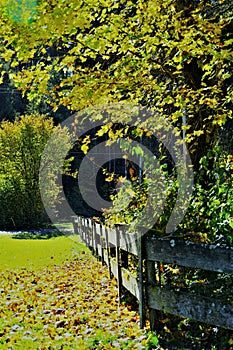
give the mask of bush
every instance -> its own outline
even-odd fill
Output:
[[[233,156],[227,153],[219,146],[215,146],[215,148],[209,151],[207,155],[201,158],[200,163],[199,171],[195,176],[196,181],[193,187],[193,191],[188,209],[182,221],[178,226],[175,235],[182,239],[205,243],[217,243],[229,245],[233,245],[233,206],[232,202],[233,194]],[[125,184],[121,189],[116,196],[112,196],[113,202],[113,208],[104,214],[107,225],[123,223],[128,224],[134,221],[147,204],[147,193],[146,180],[139,184],[138,181],[132,182],[129,188]],[[163,183],[165,190],[153,198],[152,208],[148,211],[156,216],[158,207],[164,198],[166,199],[164,203],[163,210],[154,226],[150,231],[156,235],[162,237],[167,236],[165,230],[177,197],[177,190],[179,186],[175,169],[170,174],[167,170],[166,165],[162,165],[161,169],[163,176],[159,178]],[[179,207],[182,209],[182,202]],[[147,224],[146,219],[143,225]]]
[[[232,202],[233,194],[233,156],[225,152],[218,145],[206,155],[200,161],[200,170],[196,177],[198,179],[195,185],[191,202],[187,213],[179,228],[183,235],[188,239],[199,241],[206,243],[218,243],[230,245],[233,245],[233,206]]]
[[[40,159],[47,141],[51,135],[59,127],[54,127],[52,119],[46,119],[44,116],[36,115],[18,117],[14,122],[5,121],[1,123],[0,132],[0,201],[1,205],[0,222],[0,227],[6,229],[36,227],[41,226],[42,223],[49,222],[44,209],[40,194],[39,185],[39,177]],[[51,189],[54,193],[54,202],[58,196],[59,190],[55,180],[56,174],[53,174],[53,182],[51,182]],[[66,130],[61,129],[61,139],[65,142],[69,142],[69,136]]]

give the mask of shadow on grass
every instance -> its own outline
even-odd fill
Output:
[[[48,225],[46,228],[46,225],[39,228],[34,228],[32,229],[26,228],[23,230],[13,231],[9,231],[9,233],[12,233],[12,237],[13,239],[34,240],[46,240],[52,238],[63,236],[68,236],[72,234],[73,234],[73,224],[69,222],[61,222],[63,223],[58,223],[55,225]]]
[[[18,232],[11,237],[15,239],[40,240],[46,240],[51,238],[63,236],[66,235],[62,232],[57,230],[48,230],[42,229],[44,230]]]

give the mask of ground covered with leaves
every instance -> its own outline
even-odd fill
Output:
[[[19,349],[54,350],[67,349],[146,349],[186,350],[190,349],[201,350],[226,350],[233,349],[233,335],[231,331],[213,327],[159,312],[156,328],[157,333],[149,331],[149,325],[142,331],[139,326],[138,306],[134,299],[125,293],[119,306],[116,280],[109,279],[107,266],[102,266],[81,241],[77,235],[55,237],[48,239],[24,239],[16,239],[9,235],[0,236],[0,349],[14,350]]]
[[[114,280],[109,280],[107,269],[96,260],[84,246],[82,251],[79,244],[79,249],[73,253],[72,260],[68,256],[62,264],[51,264],[37,268],[26,268],[21,266],[17,269],[2,269],[0,276],[1,283],[0,290],[0,349],[7,349],[130,349],[149,349],[152,341],[157,341],[154,337],[139,328],[139,318],[137,312],[131,310],[130,306],[122,305],[118,306],[117,286]]]

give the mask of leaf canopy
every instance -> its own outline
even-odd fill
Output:
[[[46,99],[55,110],[61,105],[66,106],[72,111],[80,110],[91,105],[125,100],[142,104],[155,109],[182,130],[182,115],[186,114],[186,141],[190,144],[189,149],[193,156],[194,163],[212,142],[217,131],[232,114],[232,98],[233,94],[231,77],[232,67],[232,11],[229,1],[201,1],[195,2],[163,0],[139,0],[131,1],[89,0],[84,2],[77,0],[73,1],[65,0],[38,2],[37,11],[34,10],[35,1],[30,9],[34,14],[32,22],[23,23],[9,15],[9,0],[1,2],[2,42],[1,55],[10,68],[11,78],[20,89],[32,100]],[[51,78],[56,72],[60,74],[60,82],[55,86],[51,84]]]

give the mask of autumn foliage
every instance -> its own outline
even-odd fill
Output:
[[[66,0],[39,2],[36,7],[34,1],[30,7],[27,1],[23,2],[22,10],[25,15],[12,16],[13,8],[17,8],[17,0],[10,0],[11,11],[9,11],[9,0],[1,1],[2,43],[0,48],[2,59],[2,78],[6,73],[19,89],[32,101],[46,101],[55,110],[62,105],[74,111],[100,103],[116,102],[124,100],[128,102],[139,103],[155,109],[169,120],[177,127],[177,131],[185,130],[187,141],[194,165],[198,167],[198,161],[215,141],[218,130],[232,114],[232,86],[231,82],[232,60],[232,8],[229,1],[198,1],[144,0],[130,1],[90,0],[83,2]],[[53,83],[54,75],[60,75],[57,84]],[[185,114],[186,124],[182,124],[182,118]]]

